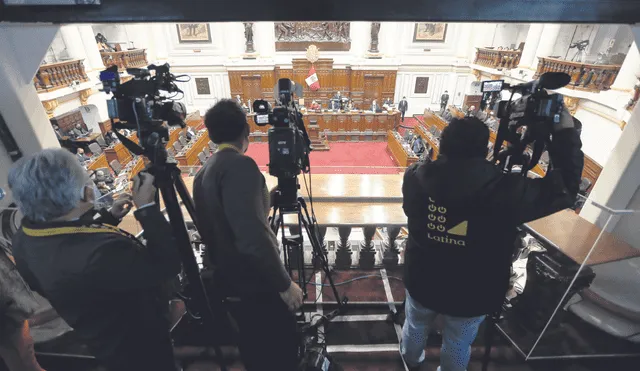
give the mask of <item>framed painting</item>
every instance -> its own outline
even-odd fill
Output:
[[[209,81],[209,79],[205,77],[203,78],[195,78],[195,82],[197,94],[200,95],[209,95],[211,94]]]
[[[211,43],[211,35],[210,28],[208,23],[181,23],[176,25],[178,34],[178,39],[179,43]]]
[[[414,34],[413,42],[444,42],[446,35],[447,27],[447,23],[415,23]]]
[[[428,90],[429,78],[427,77],[416,77],[415,85],[414,90],[414,94],[426,94]]]

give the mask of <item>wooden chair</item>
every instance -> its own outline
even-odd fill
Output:
[[[114,160],[110,162],[110,165],[115,174],[118,175],[122,170],[122,166],[118,160]]]
[[[95,156],[100,155],[103,151],[100,145],[99,144],[94,142],[89,144],[88,147],[91,153]]]

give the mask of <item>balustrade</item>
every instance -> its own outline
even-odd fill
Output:
[[[479,48],[478,46],[474,63],[483,66],[498,69],[509,69],[516,68],[519,64],[522,52],[519,50],[507,50],[484,48]]]
[[[595,92],[609,90],[616,78],[620,69],[621,65],[603,65],[575,62],[552,58],[547,58],[539,57],[538,67],[534,78],[538,77],[544,73],[549,72],[563,72],[571,75],[571,81],[565,88]]]
[[[68,87],[74,82],[85,82],[89,80],[83,65],[83,60],[79,59],[41,65],[33,80],[37,92],[49,92]]]
[[[131,50],[113,52],[100,52],[104,66],[107,67],[117,65],[119,71],[123,71],[129,68],[142,68],[147,67],[148,63],[146,53],[146,49],[133,49]]]

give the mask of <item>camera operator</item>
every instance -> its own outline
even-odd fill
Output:
[[[174,243],[170,226],[154,202],[156,191],[151,174],[142,173],[134,178],[132,196],[121,196],[108,214],[106,210],[102,218],[108,225],[95,219],[94,203],[99,196],[99,192],[74,155],[63,149],[47,149],[19,160],[9,172],[8,181],[20,210],[25,217],[13,240],[13,249],[18,270],[30,286],[48,299],[59,314],[75,331],[79,339],[87,344],[92,354],[111,371],[148,370],[176,370],[166,314],[168,303],[161,286],[180,272],[180,257]],[[113,226],[129,211],[132,202],[137,208],[135,215],[145,231],[146,247],[133,236]]]
[[[200,222],[201,234],[208,249],[207,254],[216,271],[215,276],[217,286],[225,297],[240,298],[234,301],[228,300],[228,310],[237,323],[240,334],[240,352],[247,371],[265,370],[292,371],[297,369],[297,351],[299,342],[294,311],[301,306],[303,298],[302,291],[290,278],[279,257],[277,239],[268,222],[270,199],[265,180],[254,160],[244,154],[249,146],[249,126],[244,113],[238,104],[231,100],[221,100],[205,114],[205,123],[212,141],[219,145],[218,151],[209,158],[194,180],[193,193],[197,218]]]
[[[406,317],[402,332],[401,354],[408,365],[417,370],[424,360],[426,337],[437,314],[444,315],[444,328],[441,364],[441,371],[462,371],[466,369],[470,356],[470,347],[485,316],[500,310],[508,287],[513,245],[518,225],[549,215],[572,205],[576,198],[584,160],[579,135],[574,126],[575,119],[564,108],[559,124],[553,124],[552,139],[548,151],[554,167],[544,178],[530,179],[518,174],[504,174],[499,167],[486,160],[489,131],[486,125],[476,118],[453,119],[443,132],[440,143],[440,155],[435,162],[414,164],[406,170],[403,186],[403,208],[408,218],[409,238],[405,255]]]

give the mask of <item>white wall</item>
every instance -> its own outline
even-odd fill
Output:
[[[640,233],[637,232],[640,225],[640,213],[631,214],[623,216],[617,223],[612,233],[617,237],[621,238],[628,243],[637,249],[640,249]],[[640,210],[640,186],[635,192],[628,205],[625,209],[629,210]]]
[[[44,59],[48,63],[53,63],[61,61],[70,58],[67,52],[65,43],[60,32],[58,32],[55,37],[48,49]]]
[[[598,163],[603,166],[605,165],[622,132],[621,128],[617,123],[598,114],[593,111],[612,114],[615,115],[615,111],[593,102],[582,101],[575,115],[583,124],[581,139],[583,144],[582,151]]]
[[[529,24],[496,24],[493,37],[492,46],[497,47],[509,47],[513,45],[517,48],[520,42],[524,42],[526,38],[529,27]]]

